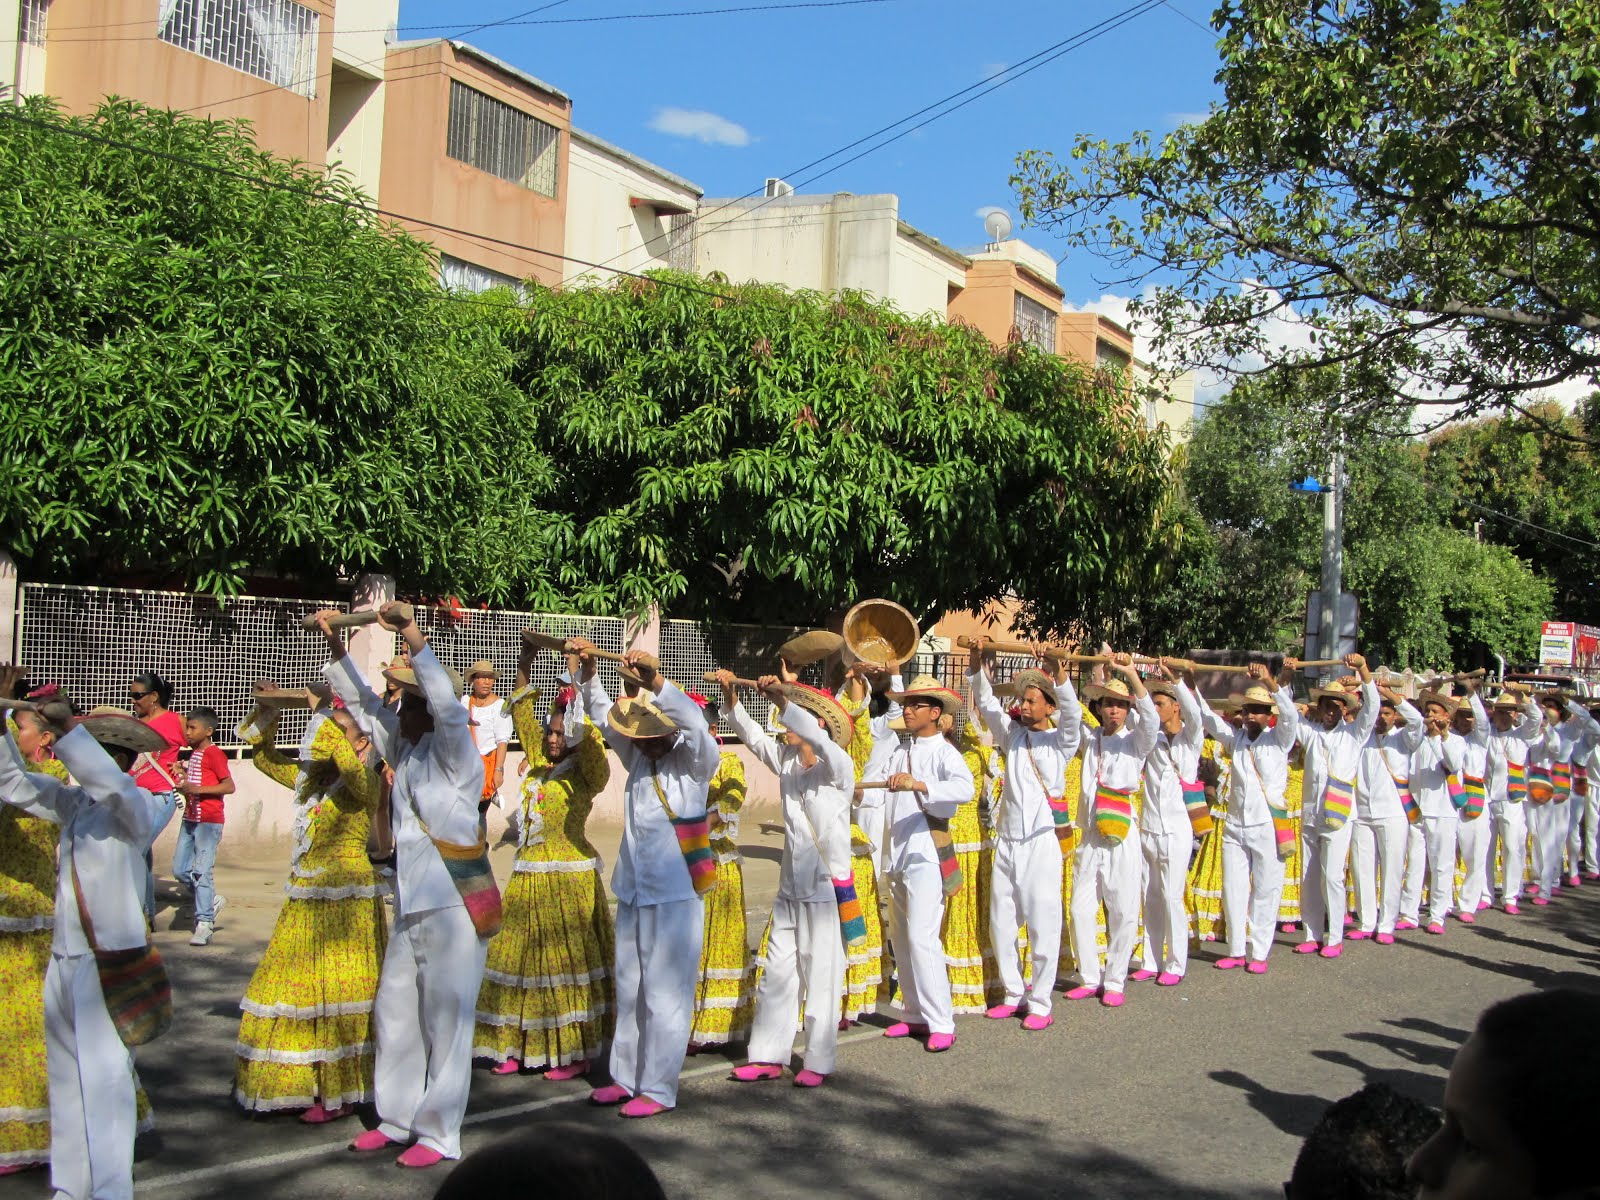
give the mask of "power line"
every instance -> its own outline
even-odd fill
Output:
[[[1600,543],[1577,537],[1488,507],[1467,499],[1430,480],[1423,478],[1424,485],[1466,507],[1535,532],[1550,535],[1589,549],[1600,549]]]

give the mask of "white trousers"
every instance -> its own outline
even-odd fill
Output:
[[[1420,924],[1420,906],[1424,882],[1426,878],[1428,840],[1425,822],[1413,825],[1408,822],[1407,829],[1405,863],[1399,916],[1415,924]]]
[[[133,1152],[136,1129],[136,1097],[131,1055],[122,1042],[108,1013],[93,955],[51,955],[44,982],[44,1008],[51,1133],[51,1183],[57,1200],[131,1200],[133,1193]]]
[[[1301,835],[1301,849],[1304,872],[1301,890],[1302,925],[1305,940],[1335,946],[1342,943],[1344,935],[1344,917],[1347,907],[1346,870],[1356,823],[1355,819],[1348,819],[1338,830],[1327,830],[1303,821]]]
[[[890,908],[890,939],[901,993],[904,1021],[927,1026],[931,1033],[955,1033],[952,996],[941,932],[944,904],[941,875],[937,863],[917,862],[888,877]],[[963,887],[976,887],[975,880],[964,880]]]
[[[414,1141],[451,1159],[460,1158],[460,1128],[469,1097],[476,1004],[486,961],[487,940],[479,937],[464,906],[453,906],[404,916],[394,924],[383,963],[375,1005],[376,1046],[374,1079],[380,1131],[395,1141]]]
[[[1082,985],[1117,993],[1124,991],[1136,939],[1141,869],[1143,858],[1139,837],[1127,838],[1114,847],[1093,830],[1083,834],[1075,855],[1070,930],[1071,942]],[[1103,901],[1106,912],[1108,944],[1103,967],[1097,944],[1097,911]]]
[[[1566,803],[1568,822],[1566,844],[1566,865],[1563,872],[1569,876],[1580,872],[1583,847],[1583,824],[1587,808],[1587,798],[1579,797],[1574,791]]]
[[[1457,853],[1458,818],[1453,813],[1445,817],[1425,817],[1423,823],[1425,832],[1429,895],[1427,918],[1429,924],[1442,924],[1452,909],[1455,890],[1455,873]]]
[[[695,994],[704,937],[704,902],[698,898],[652,905],[617,904],[615,934],[616,1024],[609,1065],[612,1080],[636,1097],[645,1096],[669,1108],[675,1106],[679,1078],[693,1022]],[[798,1007],[790,1007],[787,1014],[791,1023]]]
[[[1530,830],[1533,836],[1537,893],[1548,899],[1552,897],[1554,888],[1559,881],[1568,819],[1566,805],[1549,802],[1542,805],[1531,806],[1528,816]]]
[[[991,878],[990,905],[991,940],[1000,981],[1005,991],[1004,1004],[1024,1005],[1030,1014],[1049,1015],[1059,959],[1063,914],[1061,888],[1063,857],[1060,841],[1051,830],[1021,841],[998,837]],[[1025,989],[1017,951],[1019,931],[1024,924],[1028,928],[1032,977]]]
[[[1184,902],[1189,854],[1193,840],[1191,832],[1157,834],[1143,829],[1140,834],[1145,880],[1143,903],[1145,933],[1140,966],[1145,970],[1184,975],[1187,969],[1189,916]]]
[[[1229,819],[1223,826],[1223,908],[1230,958],[1247,956],[1254,961],[1265,961],[1273,943],[1285,875],[1284,863],[1278,859],[1274,829],[1271,823],[1244,827]]]
[[[834,1071],[846,961],[836,902],[804,902],[779,898],[774,901],[767,938],[767,953],[757,994],[748,1054],[750,1061],[788,1064],[795,1040],[795,1013],[802,1013],[804,1068],[826,1076]]]
[[[1458,898],[1458,908],[1463,913],[1475,913],[1481,903],[1491,899],[1490,877],[1486,865],[1486,848],[1493,844],[1492,820],[1486,812],[1473,820],[1458,821],[1457,840],[1458,852],[1465,870]]]
[[[1600,870],[1600,779],[1591,778],[1589,784],[1589,794],[1585,801],[1585,820],[1582,861],[1584,869],[1592,873]]]
[[[1495,822],[1494,833],[1499,846],[1502,866],[1501,894],[1503,903],[1516,903],[1522,893],[1526,874],[1528,835],[1527,815],[1529,807],[1526,801],[1514,803],[1505,800],[1494,805],[1492,815]],[[1492,863],[1494,848],[1491,843],[1488,860]]]
[[[1352,840],[1352,868],[1356,884],[1359,927],[1363,932],[1393,934],[1400,909],[1408,824],[1403,816],[1383,819],[1358,821]]]

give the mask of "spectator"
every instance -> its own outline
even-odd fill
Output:
[[[158,733],[167,746],[158,752],[141,756],[135,766],[140,768],[135,777],[136,784],[150,793],[156,802],[150,844],[145,848],[146,876],[143,900],[147,923],[153,924],[155,909],[153,858],[151,847],[172,818],[180,799],[176,790],[178,754],[185,743],[183,719],[169,709],[173,694],[172,685],[156,673],[146,671],[133,677],[128,693],[134,716]]]
[[[1476,1030],[1456,1055],[1444,1091],[1444,1125],[1411,1158],[1407,1174],[1419,1184],[1422,1200],[1581,1198],[1600,1195],[1600,1175],[1590,1142],[1600,1110],[1594,1082],[1600,1075],[1600,994],[1559,989],[1514,997],[1491,1006],[1480,1017]]]
[[[555,1123],[536,1126],[504,1137],[468,1155],[443,1182],[433,1200],[507,1200],[548,1196],[568,1200],[665,1200],[665,1193],[644,1158],[622,1140],[573,1123]]]
[[[225,897],[214,890],[213,871],[224,822],[224,797],[235,791],[226,754],[212,742],[219,719],[215,711],[203,706],[188,712],[184,728],[189,753],[176,789],[185,803],[172,870],[179,883],[191,892],[196,921],[190,945],[207,946],[213,936],[215,916],[225,903]]]
[[[1415,1185],[1407,1181],[1407,1163],[1412,1154],[1440,1128],[1440,1117],[1433,1109],[1382,1084],[1371,1084],[1328,1107],[1300,1150],[1290,1181],[1285,1184],[1286,1200],[1408,1200],[1415,1195]]]

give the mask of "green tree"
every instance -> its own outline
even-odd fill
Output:
[[[1468,3],[1410,0],[1225,0],[1216,11],[1224,100],[1205,117],[1154,142],[1147,133],[1116,144],[1093,134],[1078,135],[1065,162],[1041,150],[1022,153],[1014,181],[1026,219],[1062,230],[1070,244],[1098,252],[1153,290],[1136,308],[1155,333],[1158,350],[1179,360],[1220,369],[1341,364],[1375,382],[1407,381],[1404,388],[1364,387],[1325,400],[1342,411],[1441,404],[1469,413],[1521,405],[1538,387],[1594,376],[1600,360],[1600,7],[1589,0],[1496,0]],[[1300,335],[1284,346],[1277,318],[1298,321]]]

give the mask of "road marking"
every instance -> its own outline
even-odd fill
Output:
[[[345,1151],[353,1134],[346,1133],[339,1140],[187,1171],[162,1173],[141,1178],[135,1184],[134,1192],[148,1192],[202,1182],[223,1176],[311,1160]],[[587,1101],[588,1092],[573,1092],[470,1114],[463,1120],[463,1128],[527,1114],[564,1104]],[[729,1072],[734,1064],[719,1062],[681,1071],[680,1080],[689,1080]],[[842,1035],[837,1039],[840,1046],[881,1036],[882,1030],[874,1027]],[[382,1159],[383,1155],[374,1152],[361,1157]]]

